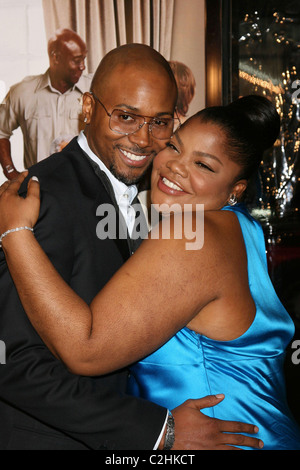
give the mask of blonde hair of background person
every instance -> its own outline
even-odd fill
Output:
[[[187,116],[190,104],[195,94],[196,82],[193,73],[189,67],[181,62],[175,61],[169,61],[170,66],[174,74],[178,89],[177,112],[182,123]]]

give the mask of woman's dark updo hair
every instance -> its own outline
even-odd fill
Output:
[[[229,158],[241,166],[241,172],[238,179],[248,179],[255,173],[259,166],[264,152],[274,144],[278,136],[280,128],[280,119],[275,107],[269,100],[261,96],[255,95],[250,95],[239,99],[226,106],[214,107],[207,108],[197,113],[202,122],[216,124],[225,132],[226,138],[225,144],[227,153]]]

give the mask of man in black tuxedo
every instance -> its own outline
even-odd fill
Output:
[[[30,176],[37,175],[41,185],[41,208],[39,220],[35,228],[35,236],[62,277],[88,304],[137,247],[137,241],[129,239],[134,221],[130,205],[136,204],[136,184],[148,168],[157,152],[165,146],[167,138],[161,139],[154,126],[160,127],[160,121],[168,125],[173,115],[177,94],[175,82],[168,65],[161,55],[149,47],[141,45],[128,45],[111,51],[102,61],[95,75],[90,93],[85,94],[83,108],[87,128],[59,154],[55,154],[30,169]],[[0,250],[0,335],[6,346],[6,364],[1,366],[0,377],[0,449],[32,449],[73,450],[148,449],[163,448],[167,410],[155,404],[125,395],[127,371],[123,370],[103,377],[81,377],[73,375],[47,349],[31,325],[21,305],[6,265],[4,254]],[[175,426],[175,449],[198,448],[212,449],[221,443],[234,444],[230,433],[254,432],[253,426],[214,420],[198,413],[191,401],[176,409]],[[123,225],[128,226],[128,238],[100,239],[95,235],[99,219],[96,215],[97,207],[102,204],[114,204]],[[141,126],[126,135],[117,126],[116,118],[126,121],[132,119],[129,112],[142,117]],[[220,401],[216,396],[202,399],[203,407],[216,405]],[[252,438],[238,436],[238,445],[254,445]]]

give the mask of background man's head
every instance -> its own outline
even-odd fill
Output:
[[[52,73],[56,80],[64,81],[70,88],[77,83],[85,69],[85,61],[87,50],[85,42],[81,39],[79,35],[73,31],[68,29],[60,29],[55,32],[48,42],[48,51],[50,66],[50,72]]]
[[[163,139],[158,139],[151,133],[151,118],[166,120],[172,119],[177,99],[177,88],[174,76],[167,61],[156,51],[148,46],[140,44],[129,44],[110,51],[102,60],[94,76],[91,88],[92,94],[88,93],[84,97],[84,103],[83,112],[87,119],[88,124],[85,132],[91,148],[117,178],[127,184],[132,184],[138,182],[151,164],[154,157],[166,144],[170,137]],[[110,114],[117,109],[124,111],[124,120],[132,119],[125,112],[145,116],[145,124],[134,133],[126,135],[115,132],[110,126]]]

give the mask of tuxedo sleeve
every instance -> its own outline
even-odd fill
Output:
[[[61,432],[91,449],[153,449],[165,421],[166,410],[152,403],[127,395],[120,384],[124,384],[125,371],[94,378],[76,376],[70,373],[62,363],[56,359],[46,347],[31,325],[23,309],[7,267],[3,252],[0,249],[0,299],[1,305],[0,328],[0,338],[6,345],[6,364],[0,366],[0,400],[21,411],[43,424]],[[35,231],[37,239],[50,258],[56,268],[65,280],[69,283],[72,276],[74,249],[72,227],[58,198],[51,194],[44,193],[42,198],[41,213]]]

